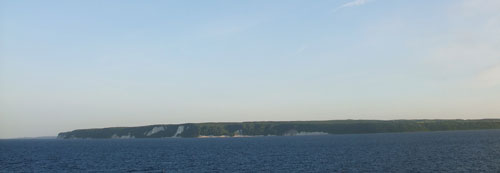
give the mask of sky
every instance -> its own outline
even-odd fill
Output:
[[[236,1],[224,0],[202,1],[178,1],[80,0],[72,1],[0,0],[0,138],[54,136],[60,132],[86,128],[206,122],[271,121],[358,119],[465,119],[500,118],[500,0],[316,0],[260,0]]]

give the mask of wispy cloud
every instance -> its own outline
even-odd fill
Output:
[[[338,7],[333,10],[335,12],[343,8],[353,7],[356,6],[360,6],[368,3],[369,2],[373,1],[371,0],[355,0],[345,3]]]
[[[305,50],[307,49],[307,45],[305,44],[302,45],[296,50],[295,54],[300,54]]]
[[[478,80],[476,84],[477,84],[483,87],[493,87],[500,86],[500,65],[496,65],[481,72],[476,78]]]

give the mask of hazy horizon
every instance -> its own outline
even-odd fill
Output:
[[[61,132],[87,128],[209,122],[324,120],[359,119],[385,120],[400,119],[479,119],[500,118],[500,0],[484,0],[403,1],[395,0],[277,1],[131,1],[66,1],[54,0],[44,1],[24,0],[14,1],[0,0],[0,138],[54,136]]]

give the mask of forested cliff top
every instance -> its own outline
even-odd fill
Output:
[[[132,127],[117,127],[94,129],[82,129],[59,133],[57,138],[66,139],[95,139],[118,138],[153,138],[176,137],[231,137],[254,136],[283,136],[306,135],[333,134],[352,134],[373,133],[406,132],[439,131],[462,130],[500,129],[500,119],[491,119],[463,120],[460,119],[456,120],[338,120],[316,121],[274,121],[252,122],[235,122],[213,123],[196,123],[174,124],[165,124],[144,126]]]

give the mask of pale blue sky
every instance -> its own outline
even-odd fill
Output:
[[[416,1],[392,0],[262,1],[104,1],[52,1],[0,0],[0,138],[55,135],[59,132],[82,128],[197,122],[291,120],[369,119],[401,119],[500,118],[500,0],[422,0]]]

